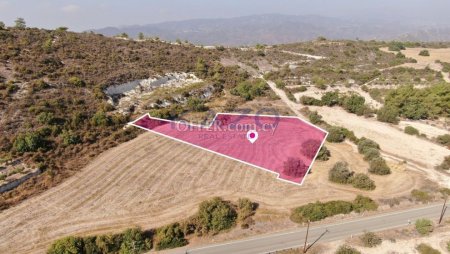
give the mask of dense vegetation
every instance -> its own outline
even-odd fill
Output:
[[[427,235],[431,233],[434,229],[433,223],[430,220],[426,219],[418,219],[415,223],[415,227],[417,231],[420,235]]]
[[[156,229],[152,229],[145,232],[138,228],[134,228],[128,229],[119,234],[114,234],[84,237],[78,237],[70,236],[55,241],[48,250],[47,254],[82,253],[80,254],[103,253],[107,254],[119,253],[136,254],[145,252],[153,248],[157,251],[179,247],[189,244],[186,236],[195,233],[199,236],[207,234],[216,234],[231,228],[239,222],[243,228],[248,228],[253,223],[251,218],[254,214],[257,207],[256,204],[245,198],[239,199],[236,205],[218,198],[214,198],[203,202],[199,205],[198,213],[186,221],[174,223]]]
[[[366,174],[360,173],[356,174],[348,168],[348,164],[344,162],[337,162],[332,168],[329,172],[329,180],[336,183],[343,184],[351,184],[353,187],[364,190],[374,190],[376,187],[375,182],[369,178]]]
[[[331,201],[323,203],[318,201],[315,203],[310,203],[293,209],[290,216],[291,220],[297,223],[303,223],[308,221],[318,221],[335,215],[342,214],[347,214],[353,211],[359,213],[365,211],[369,211],[376,210],[378,206],[375,201],[367,197],[362,196],[358,195],[353,202],[343,201]]]
[[[441,252],[436,249],[433,248],[427,244],[421,243],[416,247],[417,251],[421,254],[441,254]]]

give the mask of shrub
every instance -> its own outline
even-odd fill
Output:
[[[201,99],[197,97],[189,97],[187,101],[187,108],[192,111],[198,112],[202,112],[207,110],[207,108],[205,104],[204,100]]]
[[[323,161],[327,161],[331,155],[330,151],[328,150],[326,146],[322,146],[320,150],[319,151],[317,158],[317,160]]]
[[[322,117],[317,111],[313,111],[307,116],[309,117],[309,121],[314,124],[318,124],[322,123]]]
[[[450,253],[450,241],[448,241],[447,244],[447,249]]]
[[[364,155],[363,153],[364,157],[364,160],[368,161],[372,161],[373,159],[380,158],[380,150],[372,148],[368,148],[367,150],[366,148]]]
[[[411,126],[406,126],[404,130],[405,133],[409,135],[418,135],[420,134],[418,130],[415,128]]]
[[[389,51],[397,51],[404,50],[405,48],[404,44],[402,42],[394,41],[392,42],[390,42],[388,46]]]
[[[223,230],[229,229],[235,224],[237,216],[236,212],[232,206],[228,203],[217,197],[211,200],[202,202],[199,207],[198,218],[202,232],[208,232],[217,233]]]
[[[428,50],[421,50],[419,53],[420,56],[430,56],[430,54]]]
[[[353,113],[359,115],[363,115],[366,109],[365,100],[365,98],[359,95],[353,94],[349,97],[344,98],[343,105],[342,105],[348,112]]]
[[[90,121],[93,126],[106,126],[110,125],[111,121],[111,120],[106,114],[104,111],[99,111],[94,114]]]
[[[379,144],[374,141],[370,139],[364,138],[364,137],[360,139],[357,145],[359,153],[364,154],[366,153],[368,149],[380,149],[380,148]]]
[[[308,169],[308,165],[305,164],[304,161],[299,158],[297,158],[289,157],[283,164],[283,174],[293,177],[300,177],[305,175]]]
[[[441,254],[441,252],[436,249],[435,249],[428,245],[423,243],[420,243],[416,248],[420,254]]]
[[[433,198],[428,192],[415,189],[411,191],[411,196],[417,201],[424,203],[426,203],[432,200]]]
[[[116,235],[102,235],[97,237],[95,243],[96,245],[100,251],[100,253],[116,253],[120,250],[122,242],[122,235],[118,234],[114,234]]]
[[[321,141],[320,140],[312,139],[308,139],[308,140],[303,143],[302,142],[302,147],[301,152],[304,156],[310,159],[313,159],[317,153],[320,147],[321,143]]]
[[[35,132],[28,132],[26,133],[22,133],[17,136],[14,142],[13,146],[14,150],[21,153],[24,152],[34,152],[38,150],[40,148],[45,148],[46,146],[46,142],[45,140],[39,133]]]
[[[334,253],[337,254],[361,254],[361,252],[360,252],[356,249],[347,245],[343,245],[338,248],[338,250]]]
[[[37,117],[37,121],[41,124],[52,124],[55,120],[54,114],[51,112],[41,112]]]
[[[353,207],[354,211],[358,212],[358,213],[366,211],[372,211],[377,210],[378,206],[376,202],[373,200],[371,198],[360,195],[358,195],[355,199],[353,203]]]
[[[328,142],[337,143],[343,142],[345,139],[346,138],[344,130],[341,128],[336,126],[332,126],[328,128],[328,133],[327,140]]]
[[[399,122],[398,115],[399,117],[399,113],[398,111],[395,107],[389,106],[384,106],[378,110],[377,113],[377,120],[383,122],[391,123],[396,124]]]
[[[345,184],[349,183],[352,176],[355,174],[348,169],[348,164],[345,162],[337,162],[332,168],[329,172],[329,180],[336,183]]]
[[[248,228],[250,224],[254,223],[253,219],[250,217],[255,214],[256,205],[248,199],[247,198],[243,198],[238,200],[238,218],[241,223],[241,228]]]
[[[70,77],[68,80],[68,84],[73,85],[79,87],[84,87],[86,85],[85,82],[78,77]]]
[[[418,219],[415,223],[415,227],[418,233],[424,236],[427,235],[433,231],[434,229],[433,223],[430,220],[426,219]]]
[[[68,236],[70,237],[63,238],[55,241],[50,247],[47,252],[49,254],[73,254],[84,253],[84,243],[82,238],[78,237]]]
[[[306,96],[302,96],[300,99],[300,101],[303,105],[318,106],[322,106],[322,101],[312,97]]]
[[[184,234],[178,223],[176,223],[157,229],[154,241],[156,251],[167,249],[175,248],[183,246],[187,244],[187,240],[184,238]]]
[[[368,190],[374,190],[376,187],[375,182],[369,178],[370,177],[365,174],[361,173],[358,173],[353,176],[351,180],[352,186],[359,189]]]
[[[368,171],[373,174],[380,175],[387,175],[391,173],[391,171],[389,167],[384,159],[380,157],[379,157],[370,161],[369,165],[369,169]]]
[[[381,244],[382,243],[382,239],[374,233],[372,232],[365,232],[360,238],[361,242],[362,242],[364,247],[368,247],[370,248],[375,247]]]
[[[326,92],[321,98],[322,104],[330,107],[338,104],[339,102],[339,93],[337,92]]]
[[[81,143],[81,140],[79,136],[75,134],[70,130],[64,130],[61,135],[63,145],[67,146],[70,145]]]
[[[438,136],[436,139],[436,140],[439,144],[444,145],[450,147],[450,134],[445,134]]]
[[[123,254],[138,254],[146,250],[146,249],[150,249],[150,246],[146,246],[146,243],[144,233],[138,228],[133,228],[131,229],[127,229],[123,234],[123,238],[122,243],[120,249],[120,253]]]
[[[437,169],[444,170],[450,170],[450,156],[446,156],[441,164],[436,167]]]
[[[234,88],[231,91],[232,94],[243,98],[246,100],[252,100],[257,97],[263,95],[264,93],[268,88],[267,84],[264,80],[258,79],[257,80],[251,81],[245,81],[240,83]]]

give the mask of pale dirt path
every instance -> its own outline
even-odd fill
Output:
[[[301,53],[294,52],[285,50],[281,50],[281,52],[289,54],[298,56],[302,56],[316,60],[326,59],[325,58],[327,57],[321,56],[313,55]]]
[[[372,139],[381,145],[385,157],[400,162],[404,160],[408,162],[408,169],[414,170],[418,170],[426,175],[430,180],[435,181],[444,186],[450,187],[450,177],[435,170],[434,167],[440,164],[446,156],[450,155],[450,150],[444,147],[420,138],[406,134],[402,131],[388,124],[377,121],[373,119],[361,117],[354,114],[349,113],[342,109],[337,107],[312,107],[309,109],[318,111],[323,116],[323,120],[331,124],[341,126],[353,131],[357,137],[364,137]],[[288,99],[284,91],[277,88],[274,82],[268,81],[270,87],[288,106],[294,112],[300,117],[304,118],[299,111],[302,105],[295,103]]]

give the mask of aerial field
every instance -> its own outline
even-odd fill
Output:
[[[60,185],[42,194],[0,213],[0,253],[42,253],[56,239],[69,235],[86,235],[117,232],[132,226],[140,226],[144,229],[153,228],[184,219],[196,212],[197,206],[200,202],[215,196],[220,196],[226,199],[235,200],[241,197],[247,197],[260,204],[260,208],[277,212],[287,212],[292,208],[304,203],[337,199],[354,199],[355,195],[361,193],[376,199],[407,196],[413,188],[420,188],[423,184],[421,175],[411,172],[405,172],[401,166],[393,168],[393,174],[387,177],[373,175],[373,179],[380,188],[370,192],[357,190],[349,186],[335,184],[328,182],[328,170],[338,161],[347,161],[354,172],[366,172],[368,165],[351,145],[345,144],[327,144],[332,156],[328,162],[315,162],[310,175],[304,185],[299,186],[276,180],[273,174],[215,154],[150,133],[145,133],[133,140],[105,152],[81,171]]]

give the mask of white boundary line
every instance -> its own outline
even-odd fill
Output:
[[[153,117],[148,113],[143,115],[137,119],[127,124],[147,131],[148,131],[167,138],[207,151],[245,164],[265,171],[277,175],[278,180],[289,183],[301,186],[304,182],[311,169],[314,162],[326,140],[328,132],[323,129],[308,122],[298,117],[294,116],[288,116],[266,115],[247,114],[233,113],[217,113],[212,120],[209,125],[204,125],[188,124],[191,126],[196,126],[196,127],[209,129],[215,121],[218,115],[229,115],[250,116],[271,117],[288,118],[297,119],[325,133],[325,136],[316,154],[311,162],[307,171],[301,182],[299,183],[280,178],[280,174],[271,170],[264,168],[242,160],[208,149],[167,135],[145,128],[134,123],[138,121],[147,116],[151,119],[156,120],[162,121],[170,123],[183,123],[180,121],[175,121]]]

